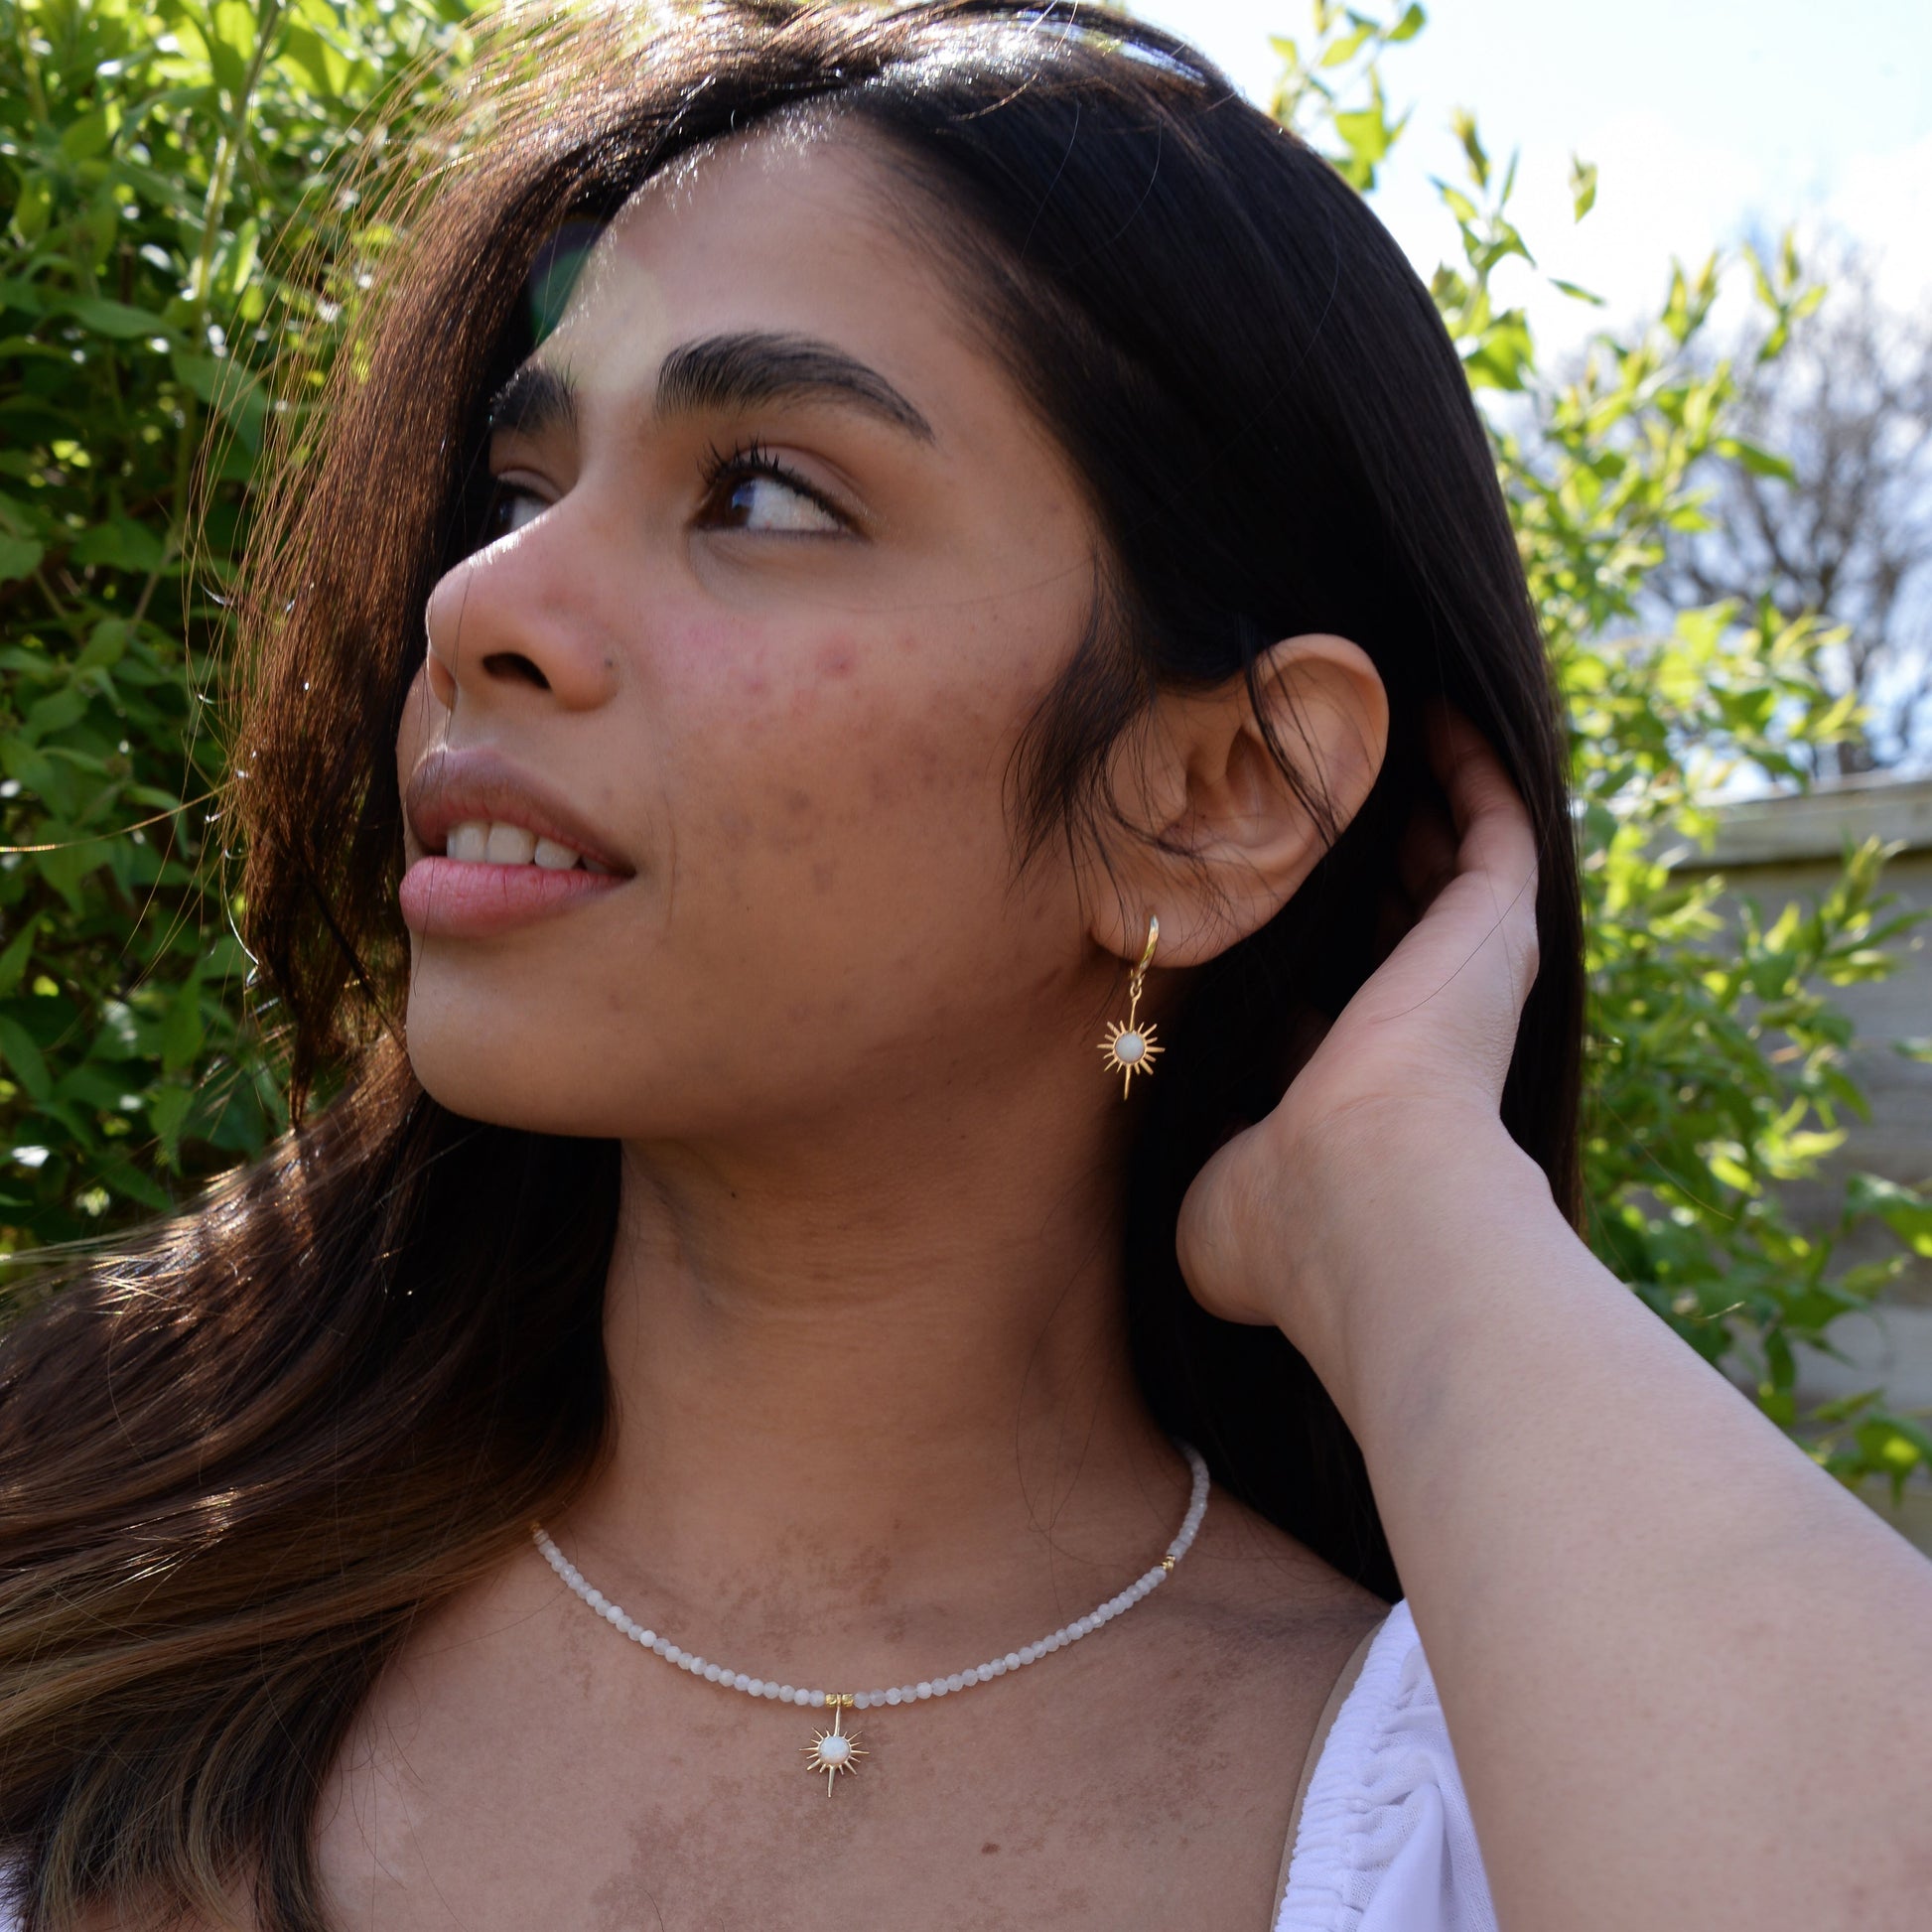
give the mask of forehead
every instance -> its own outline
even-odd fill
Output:
[[[539,361],[567,366],[577,389],[633,394],[649,386],[667,348],[690,339],[745,333],[796,334],[833,342],[902,385],[998,381],[1001,374],[978,349],[931,251],[914,245],[886,211],[896,184],[882,143],[846,128],[800,127],[760,131],[706,147],[670,166],[633,195],[598,239]]]

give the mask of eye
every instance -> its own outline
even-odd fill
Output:
[[[524,527],[536,519],[549,505],[548,501],[528,485],[503,478],[494,479],[484,509],[478,547],[486,546]]]
[[[826,495],[776,459],[761,446],[752,442],[725,454],[713,447],[702,466],[706,492],[699,521],[707,527],[786,534],[838,533],[850,527],[849,520],[831,504]]]

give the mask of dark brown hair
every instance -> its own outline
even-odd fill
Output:
[[[505,1559],[531,1515],[557,1512],[596,1466],[608,1423],[600,1312],[618,1206],[616,1146],[474,1123],[424,1095],[400,1044],[407,944],[395,901],[403,846],[392,752],[431,585],[474,538],[483,402],[536,339],[531,275],[676,156],[787,114],[853,122],[916,190],[898,218],[950,265],[968,308],[1082,479],[1107,552],[1092,622],[1014,759],[1017,865],[1102,837],[1105,752],[1159,689],[1244,677],[1276,637],[1335,630],[1369,651],[1391,695],[1391,752],[1372,795],[1310,881],[1274,921],[1200,972],[1122,1173],[1135,1366],[1158,1419],[1203,1448],[1218,1480],[1342,1572],[1392,1598],[1400,1588],[1356,1448],[1307,1364],[1280,1334],[1214,1321],[1188,1298],[1173,1248],[1180,1194],[1230,1127],[1268,1111],[1295,1063],[1297,1016],[1336,1013],[1387,949],[1378,918],[1399,833],[1432,791],[1418,718],[1432,695],[1456,703],[1494,744],[1526,799],[1540,842],[1541,968],[1521,1028],[1502,1114],[1575,1218],[1583,949],[1563,733],[1486,437],[1430,297],[1354,193],[1178,40],[1094,7],[973,0],[887,7],[721,0],[705,7],[582,14],[487,63],[462,125],[463,160],[404,196],[372,325],[337,365],[318,449],[283,448],[248,570],[229,803],[246,831],[246,936],[285,1036],[297,1127],[262,1160],[66,1283],[0,1344],[0,1828],[33,1932],[60,1932],[92,1899],[215,1913],[238,1881],[271,1932],[323,1932],[310,1839],[314,1805],[355,1711],[416,1613]]]

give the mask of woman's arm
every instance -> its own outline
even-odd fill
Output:
[[[1452,720],[1436,733],[1459,837],[1437,861],[1445,884],[1416,927],[1345,1012],[1275,1114],[1215,1157],[1182,1211],[1181,1258],[1198,1295],[1220,1313],[1278,1323],[1312,1361],[1361,1445],[1401,1578],[1440,1691],[1505,1932],[1837,1932],[1932,1928],[1932,1567],[1797,1448],[1593,1259],[1555,1206],[1541,1171],[1502,1130],[1497,1105],[1521,1002],[1535,970],[1533,852],[1520,802],[1480,739]]]

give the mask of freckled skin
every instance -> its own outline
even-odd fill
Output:
[[[1093,538],[1059,460],[1008,397],[999,372],[973,356],[973,391],[936,415],[932,450],[848,411],[788,408],[746,424],[792,466],[866,510],[878,534],[862,540],[691,531],[691,462],[721,431],[714,421],[647,439],[636,432],[663,349],[707,333],[773,322],[771,305],[744,289],[746,261],[784,262],[784,326],[835,340],[912,395],[946,400],[968,358],[953,329],[931,336],[849,299],[856,276],[877,286],[881,265],[857,233],[802,251],[765,180],[732,205],[743,231],[727,254],[664,193],[637,198],[543,356],[580,386],[579,433],[499,442],[496,465],[551,500],[545,513],[444,578],[428,609],[433,655],[409,702],[398,757],[405,773],[429,743],[501,743],[542,771],[567,774],[573,798],[639,872],[632,886],[578,914],[569,946],[539,927],[490,940],[488,975],[476,970],[477,942],[418,944],[408,1014],[411,1054],[427,1085],[463,1112],[633,1139],[686,1131],[761,1108],[858,1103],[884,1060],[922,1061],[934,1045],[926,1016],[942,996],[962,1032],[1018,1022],[998,978],[958,970],[993,928],[1014,966],[1056,973],[1062,1002],[1021,1021],[1043,1052],[1091,1002],[1095,964],[1069,875],[1044,876],[1027,900],[1052,917],[1013,923],[1010,831],[988,776],[1053,675],[1084,613]],[[870,1023],[858,1037],[791,1025],[765,998],[774,960],[820,997],[860,990]],[[480,1066],[472,1042],[486,1011],[542,987],[540,1014]],[[922,935],[920,978],[877,984],[876,960],[906,930]],[[584,997],[622,978],[625,1002],[593,1035],[566,1021]],[[905,302],[933,310],[932,272],[907,260],[897,274]],[[977,486],[990,470],[1027,482],[994,494]],[[811,861],[835,849],[842,864],[822,888]],[[548,692],[507,666],[511,654],[537,664]],[[667,912],[668,852],[676,842],[676,905]]]
[[[838,134],[809,144],[739,140],[640,194],[617,218],[542,355],[577,384],[576,426],[498,439],[490,460],[531,513],[441,581],[396,752],[403,776],[433,745],[493,745],[561,787],[636,876],[563,918],[476,941],[415,935],[407,1023],[411,1060],[433,1096],[473,1118],[622,1143],[623,1199],[604,1317],[617,1427],[607,1462],[551,1529],[598,1586],[643,1619],[737,1667],[893,1684],[1006,1651],[1087,1610],[1148,1567],[1181,1516],[1187,1475],[1133,1383],[1119,1306],[1119,1169],[1128,1113],[1093,1049],[1158,906],[1164,939],[1143,1011],[1158,1015],[1186,970],[1226,946],[1230,884],[1265,918],[1320,856],[1291,800],[1246,780],[1245,697],[1164,700],[1134,769],[1154,774],[1147,829],[1203,838],[1207,875],[1149,844],[1118,853],[1116,892],[1063,852],[1017,883],[1004,777],[1017,736],[1082,634],[1097,541],[1079,487],[999,367],[974,345],[944,279],[877,219],[878,157]],[[1302,1755],[1336,1671],[1384,1606],[1218,1492],[1196,1547],[1168,1586],[1075,1649],[942,1705],[855,1714],[871,1757],[828,1798],[799,1755],[822,1714],[753,1703],[649,1659],[570,1596],[528,1546],[421,1621],[357,1717],[319,1810],[319,1865],[343,1932],[890,1927],[1264,1932]],[[660,358],[679,343],[750,327],[820,336],[878,368],[929,419],[930,443],[819,402],[659,424],[647,409]],[[796,535],[707,521],[699,464],[753,436],[850,511],[850,528]],[[1311,745],[1378,743],[1380,683],[1352,643],[1292,639]],[[1329,783],[1352,810],[1374,759]],[[766,480],[756,504],[796,510]]]

